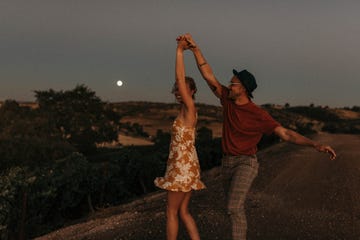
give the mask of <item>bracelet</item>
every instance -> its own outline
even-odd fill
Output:
[[[198,67],[201,67],[207,64],[207,62],[206,62],[199,64]]]

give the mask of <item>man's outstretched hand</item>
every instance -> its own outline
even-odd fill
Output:
[[[335,152],[330,146],[324,145],[318,144],[320,145],[316,145],[315,147],[317,151],[327,153],[330,155],[330,159],[333,160],[336,158],[336,154]]]

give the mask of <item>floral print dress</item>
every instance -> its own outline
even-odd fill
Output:
[[[204,184],[200,179],[200,167],[195,146],[195,128],[185,127],[179,119],[175,119],[172,127],[172,131],[170,149],[165,176],[156,178],[154,181],[155,185],[160,188],[171,191],[175,191],[188,192],[192,190],[198,190],[206,188]]]

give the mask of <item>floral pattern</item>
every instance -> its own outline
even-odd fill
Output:
[[[172,133],[170,147],[170,151],[167,163],[167,168],[164,177],[159,177],[154,180],[155,185],[160,188],[171,191],[176,191],[187,192],[193,190],[198,190],[206,188],[204,184],[200,179],[200,167],[197,154],[195,147],[195,128],[185,127],[180,120],[176,119],[175,120],[172,127]]]

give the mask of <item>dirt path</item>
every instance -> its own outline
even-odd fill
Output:
[[[330,240],[335,239],[360,239],[360,135],[342,135],[318,134],[315,139],[332,145],[336,149],[338,156],[337,160],[331,162],[325,154],[315,152],[310,148],[300,147],[285,143],[278,144],[258,154],[260,164],[259,175],[255,181],[247,200],[246,205],[248,220],[248,239],[302,239]],[[85,222],[64,228],[37,239],[42,240],[52,239],[81,240],[132,239],[136,240],[165,239],[165,192],[157,192],[129,204],[107,209],[94,215]],[[191,211],[196,219],[202,238],[207,240],[218,239],[230,239],[230,223],[224,209],[224,197],[220,183],[219,167],[205,173],[204,178],[208,188],[202,191],[194,193],[191,205]],[[189,239],[181,225],[179,239]]]

